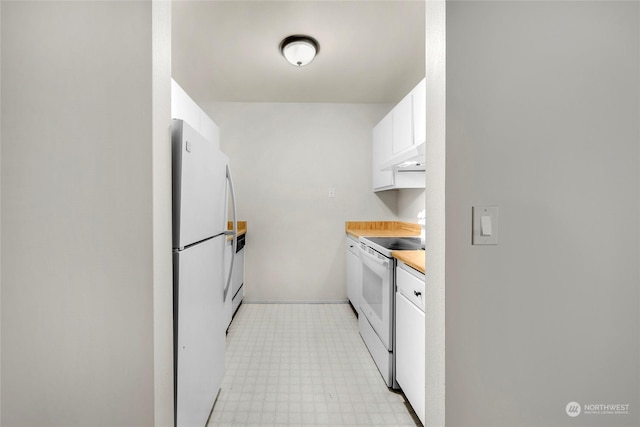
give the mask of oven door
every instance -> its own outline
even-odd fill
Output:
[[[360,246],[360,256],[363,262],[362,269],[362,297],[360,305],[361,311],[367,319],[386,348],[392,352],[392,339],[391,335],[392,331],[393,307],[393,264],[392,260],[380,254],[376,251],[362,244]]]

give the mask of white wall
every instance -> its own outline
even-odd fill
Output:
[[[146,426],[154,424],[154,378],[166,382],[161,402],[171,402],[171,366],[158,366],[167,362],[167,341],[160,343],[161,357],[154,361],[154,318],[162,317],[154,308],[154,300],[170,294],[170,278],[162,281],[169,289],[154,288],[154,276],[167,266],[154,265],[154,238],[168,241],[169,230],[162,230],[163,216],[152,214],[154,203],[162,204],[163,190],[154,191],[151,180],[163,172],[152,171],[154,135],[163,138],[157,123],[165,110],[168,117],[168,83],[152,82],[152,2],[2,2],[2,128],[1,132],[2,324],[2,424],[8,426],[63,425]],[[152,116],[153,91],[166,97]],[[172,420],[159,410],[155,423],[170,425]],[[156,79],[169,72],[155,70]]]
[[[446,426],[639,426],[639,232],[639,174],[640,14],[638,2],[454,2],[447,2],[446,298]],[[471,207],[477,204],[494,204],[500,206],[499,246],[471,246]],[[631,404],[631,415],[580,415],[575,419],[565,414],[565,405],[572,401],[584,404]]]
[[[221,148],[230,158],[238,199],[239,219],[248,221],[245,282],[247,301],[346,301],[344,222],[351,220],[396,220],[398,213],[398,192],[392,191],[374,194],[371,189],[371,132],[373,126],[392,106],[372,104],[289,104],[267,103],[215,103],[201,106],[221,128]],[[328,198],[329,187],[335,187],[336,198]]]
[[[154,342],[154,426],[173,426],[174,422],[173,321],[173,277],[172,254],[169,249],[172,245],[172,163],[170,119],[172,102],[171,83],[171,3],[163,0],[152,0],[152,7],[152,172],[153,216],[153,288]]]
[[[183,88],[173,79],[171,79],[171,117],[174,119],[180,119],[187,123],[216,147],[219,148],[219,127],[206,114]]]
[[[2,305],[1,300],[1,279],[2,275],[1,262],[2,258],[1,251],[1,243],[0,245],[0,424],[2,419],[2,386],[1,388],[2,380],[2,372],[1,368],[2,364],[2,344],[1,336],[2,326],[1,318],[2,320],[2,313],[1,309]],[[0,243],[2,238],[2,222],[1,218],[2,214],[2,205],[1,188],[2,190],[1,179],[2,175],[1,170],[1,160],[2,134],[1,130],[2,126],[2,117],[1,112],[0,114]],[[2,92],[2,88],[1,81],[2,83],[1,71],[0,73],[0,112],[2,111],[2,98],[1,94]],[[2,26],[1,24],[2,20],[1,15],[2,8],[2,4],[0,1],[0,47],[1,45]],[[0,71],[2,68],[2,56],[0,50]]]
[[[398,199],[397,206],[397,213],[399,218],[404,221],[415,223],[417,222],[417,217],[418,213],[425,209],[425,189],[399,189],[397,195]]]
[[[425,427],[441,427],[445,425],[445,385],[446,339],[445,335],[446,257],[446,188],[445,184],[446,174],[446,21],[446,0],[441,0],[427,2],[425,9],[426,85],[426,137],[427,143],[425,153],[426,178],[425,201],[426,223],[425,256],[425,343],[429,343],[425,347]]]

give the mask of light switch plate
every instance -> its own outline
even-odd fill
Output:
[[[472,229],[472,245],[498,245],[498,206],[474,206],[472,209],[472,216],[473,220]],[[490,218],[490,225],[491,235],[482,235],[482,216]],[[487,225],[487,219],[485,218],[485,230]]]

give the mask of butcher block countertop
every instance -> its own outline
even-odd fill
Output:
[[[397,259],[425,274],[425,250],[403,250],[401,251],[392,251],[392,256]]]
[[[245,221],[237,221],[238,232],[238,236],[245,234],[246,234],[247,228],[247,222]],[[231,230],[233,226],[232,221],[228,221],[228,230]]]
[[[355,238],[364,237],[412,237],[419,236],[421,231],[420,225],[416,224],[398,221],[352,221],[345,223],[345,229],[347,234]],[[425,250],[414,250],[412,251],[393,251],[392,256],[423,273],[425,273]]]
[[[345,232],[355,238],[364,237],[402,237],[419,236],[421,229],[419,225],[400,221],[349,221],[345,223]]]

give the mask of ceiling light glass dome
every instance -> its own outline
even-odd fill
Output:
[[[280,43],[280,50],[282,54],[292,65],[300,67],[306,65],[311,62],[319,51],[319,45],[317,41],[310,36],[302,35],[294,35],[286,38]]]

